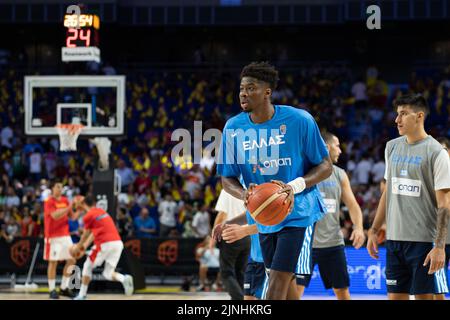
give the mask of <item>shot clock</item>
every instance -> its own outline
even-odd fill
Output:
[[[66,29],[65,45],[62,49],[62,61],[93,61],[100,62],[99,35],[100,23],[100,19],[97,15],[91,14],[82,14],[78,15],[74,14],[66,14],[64,17],[64,26]]]

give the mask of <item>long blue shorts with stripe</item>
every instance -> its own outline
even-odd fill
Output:
[[[260,243],[264,262],[265,268],[272,270],[295,273],[305,234],[307,228],[301,227],[286,227],[275,233],[259,234]]]
[[[313,268],[313,263],[312,248],[314,236],[315,226],[315,222],[314,224],[306,228],[301,250],[299,255],[295,272],[296,275],[305,275],[312,274]]]
[[[386,277],[387,291],[390,293],[408,293],[412,295],[423,294],[444,293],[448,293],[448,288],[445,269],[441,269],[433,274],[427,274],[431,264],[423,266],[426,257],[433,247],[433,243],[423,242],[400,241],[386,240]]]

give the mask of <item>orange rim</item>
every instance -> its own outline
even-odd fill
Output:
[[[59,129],[66,130],[71,134],[75,134],[82,130],[84,127],[84,125],[78,124],[60,124],[55,126],[57,127],[55,128]]]

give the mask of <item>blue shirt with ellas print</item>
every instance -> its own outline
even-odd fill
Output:
[[[325,157],[328,157],[328,151],[313,117],[307,111],[289,106],[274,105],[275,113],[271,119],[263,123],[253,123],[249,113],[242,112],[228,120],[224,128],[221,146],[217,163],[218,174],[225,177],[242,177],[246,188],[250,183],[260,184],[274,180],[279,180],[286,183],[303,176],[313,167],[321,163]],[[286,227],[306,227],[321,219],[327,213],[317,186],[313,186],[295,195],[293,211],[279,224],[272,226],[265,226],[257,223],[258,231],[262,233],[275,233]]]

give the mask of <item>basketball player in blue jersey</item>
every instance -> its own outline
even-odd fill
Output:
[[[413,94],[400,97],[393,102],[397,112],[396,122],[400,137],[387,142],[385,150],[386,165],[385,176],[386,184],[371,228],[368,233],[367,249],[371,257],[378,259],[377,233],[385,220],[386,222],[386,280],[389,300],[408,300],[412,294],[416,300],[433,299],[433,294],[448,292],[446,277],[443,267],[445,263],[445,247],[450,211],[450,165],[447,152],[440,143],[425,132],[424,123],[429,110],[426,99],[420,94]]]
[[[257,225],[264,263],[269,273],[269,283],[265,299],[276,300],[284,300],[288,298],[288,289],[295,280],[294,274],[299,256],[306,228],[325,216],[326,210],[316,184],[330,176],[332,172],[332,166],[327,149],[314,119],[308,112],[288,106],[272,105],[271,100],[272,91],[277,87],[278,73],[273,66],[265,62],[249,64],[242,69],[239,96],[243,112],[228,120],[224,129],[217,167],[218,172],[222,177],[222,185],[227,192],[246,202],[255,184],[259,184],[276,180],[282,187],[279,193],[286,193],[286,200],[291,206],[290,214],[279,224],[272,226]],[[245,190],[237,178],[241,175],[248,190]]]

